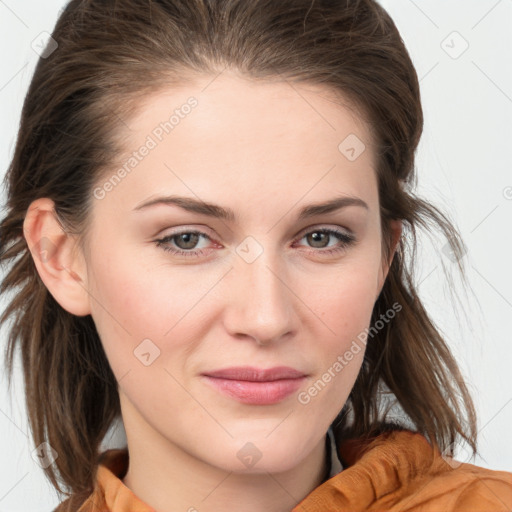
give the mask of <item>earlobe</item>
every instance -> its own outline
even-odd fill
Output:
[[[59,221],[54,208],[54,202],[48,198],[41,198],[32,202],[27,211],[23,226],[23,233],[36,267],[38,274],[50,293],[65,310],[77,316],[84,316],[91,313],[89,295],[87,291],[86,270],[85,263],[80,252],[76,252],[76,237],[66,232]]]

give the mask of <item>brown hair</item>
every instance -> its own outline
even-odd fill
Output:
[[[403,219],[404,229],[382,291],[373,310],[372,325],[397,302],[402,306],[400,312],[368,341],[363,365],[348,400],[334,425],[337,437],[367,436],[386,427],[382,388],[386,386],[417,430],[447,454],[458,439],[465,439],[476,453],[476,418],[474,407],[453,356],[423,306],[415,288],[412,265],[416,248],[416,227],[438,226],[446,237],[462,274],[463,243],[455,227],[441,211],[412,193],[415,178],[414,155],[422,131],[423,119],[417,74],[398,31],[387,12],[372,0],[72,0],[61,14],[52,35],[59,46],[50,56],[39,60],[24,103],[14,154],[7,175],[7,211],[0,224],[1,262],[9,265],[0,292],[17,291],[0,318],[1,323],[12,317],[5,359],[11,380],[14,348],[21,349],[28,415],[35,447],[46,440],[58,452],[58,459],[44,471],[58,492],[88,493],[92,490],[101,442],[113,421],[121,415],[116,383],[91,316],[78,317],[65,311],[47,290],[39,276],[23,234],[23,221],[31,201],[44,196],[54,200],[56,215],[64,228],[85,241],[93,199],[92,189],[120,152],[114,136],[126,118],[136,112],[140,97],[200,75],[216,75],[228,67],[253,80],[293,80],[328,86],[355,104],[369,124],[375,139],[378,162],[377,172],[384,255],[391,256],[389,219]]]

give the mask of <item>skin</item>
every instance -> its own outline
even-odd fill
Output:
[[[91,314],[117,380],[130,457],[129,470],[123,481],[139,498],[159,511],[190,510],[211,511],[230,510],[236,502],[246,511],[288,511],[321,483],[325,469],[325,439],[328,428],[346,401],[362,363],[365,345],[308,404],[301,404],[297,396],[311,387],[370,324],[371,313],[391,263],[383,258],[374,152],[368,126],[325,87],[283,82],[254,82],[224,71],[218,78],[202,77],[194,84],[159,92],[145,99],[138,114],[127,121],[119,162],[142,145],[150,133],[192,95],[199,103],[131,172],[101,199],[94,199],[87,251],[78,250],[75,237],[65,233],[55,219],[52,200],[44,197],[30,204],[23,230],[42,281],[63,308],[76,315]],[[309,374],[299,390],[275,405],[248,405],[226,396],[204,382],[201,372],[249,364],[263,369],[285,364]],[[208,217],[165,204],[134,211],[143,201],[168,194],[187,196],[232,208],[239,218],[234,222]],[[300,222],[296,218],[300,207],[342,196],[360,197],[369,207],[352,206]],[[166,245],[188,251],[206,250],[197,258],[176,257],[154,243],[166,235],[201,230],[211,238],[198,237],[196,244],[176,239]],[[357,242],[332,255],[322,255],[322,251],[341,246],[335,235],[317,239],[306,235],[320,228],[336,228],[355,237]],[[357,135],[367,148],[352,162],[337,147],[350,133]],[[159,348],[160,355],[147,367],[133,353],[145,338]],[[244,465],[236,454],[250,441],[262,457],[251,467]],[[51,258],[43,262],[33,248],[42,237],[50,239],[55,249]],[[260,246],[263,252],[250,264],[236,252],[250,236],[250,250]],[[392,225],[394,248],[402,231],[399,220]]]

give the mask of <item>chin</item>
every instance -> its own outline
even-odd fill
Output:
[[[302,458],[306,456],[308,451],[304,452],[304,443],[287,435],[286,442],[275,432],[266,437],[269,433],[261,434],[257,436],[245,435],[236,436],[225,444],[219,440],[212,440],[209,446],[215,446],[215,450],[209,449],[207,460],[202,457],[207,463],[227,471],[246,474],[253,474],[276,473],[288,471],[301,462]]]

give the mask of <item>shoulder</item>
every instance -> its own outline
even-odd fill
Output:
[[[407,511],[419,510],[432,511],[442,510],[448,512],[512,512],[512,473],[484,468],[473,464],[461,462],[445,456],[428,445],[424,437],[417,434],[402,434],[399,444],[395,446],[395,451],[401,446],[400,454],[394,461],[399,480],[396,499],[400,510]]]
[[[512,512],[512,473],[503,471],[492,470],[467,463],[450,463],[456,466],[436,474],[428,476],[424,491],[418,493],[419,500],[427,498],[433,501],[446,502],[447,510],[455,512]]]
[[[484,468],[476,465],[455,460],[440,453],[437,448],[432,447],[422,434],[409,432],[396,432],[388,439],[391,450],[395,455],[394,461],[399,480],[397,496],[401,510],[443,510],[447,512],[512,512],[512,473]]]
[[[468,463],[462,463],[444,456],[419,433],[405,430],[386,433],[370,441],[358,439],[340,443],[340,455],[344,462],[344,470],[317,490],[316,496],[332,503],[332,511],[341,503],[348,504],[354,508],[394,512],[411,512],[419,510],[429,512],[512,512],[512,472],[491,470]]]

